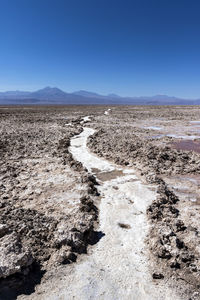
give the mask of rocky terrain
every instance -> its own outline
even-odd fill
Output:
[[[89,244],[94,245],[99,239],[99,207],[101,192],[101,186],[97,189],[96,177],[102,182],[120,177],[122,172],[119,168],[111,172],[99,172],[96,164],[87,170],[80,161],[78,155],[76,161],[69,150],[71,139],[81,133],[84,127],[94,128],[96,132],[87,139],[87,147],[99,157],[104,158],[122,167],[137,170],[137,176],[143,184],[156,187],[156,196],[145,211],[150,225],[146,239],[147,254],[150,264],[152,280],[157,284],[167,286],[171,281],[173,286],[181,291],[182,299],[199,299],[200,275],[199,221],[200,151],[200,134],[199,107],[174,106],[168,107],[140,106],[106,107],[68,106],[62,107],[0,107],[0,154],[1,158],[0,179],[0,212],[0,299],[13,299],[22,294],[31,296],[39,282],[44,294],[55,279],[55,273],[68,280],[74,271],[74,281],[79,280],[80,273],[70,263],[78,261],[81,253],[87,253]],[[131,226],[122,221],[113,231],[118,233],[118,226],[131,233]],[[29,299],[43,299],[38,288],[38,293]],[[121,185],[115,183],[116,192]],[[161,299],[171,299],[169,295]],[[104,244],[98,248],[105,248]]]
[[[0,175],[0,292],[0,299],[15,299],[18,294],[25,293],[31,293],[46,271],[53,268],[60,264],[68,264],[75,261],[78,253],[86,253],[88,244],[93,242],[96,223],[98,215],[98,210],[94,204],[94,200],[96,196],[95,179],[87,173],[80,163],[75,162],[68,150],[71,137],[81,132],[81,114],[73,111],[69,113],[67,109],[64,114],[62,109],[43,108],[39,109],[35,108],[0,108],[0,142],[1,146]],[[76,124],[76,126],[66,126],[67,121]]]

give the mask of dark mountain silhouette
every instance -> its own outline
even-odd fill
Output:
[[[0,92],[0,105],[18,105],[33,104],[42,105],[47,104],[56,105],[88,105],[200,105],[200,99],[193,100],[191,99],[183,99],[169,96],[165,95],[158,95],[150,97],[121,97],[115,94],[110,94],[106,96],[102,95],[92,92],[82,90],[72,93],[67,93],[58,88],[54,87],[46,87],[34,92],[14,91]]]

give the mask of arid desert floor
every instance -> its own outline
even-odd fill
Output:
[[[195,300],[200,299],[200,219],[200,106],[47,106],[11,107],[1,106],[0,111],[0,295],[0,299],[85,299],[115,299],[168,300],[172,299]]]

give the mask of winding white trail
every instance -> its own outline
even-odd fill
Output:
[[[104,181],[100,181],[99,191],[102,197],[99,208],[99,219],[100,225],[98,230],[105,234],[96,245],[92,247],[91,253],[78,263],[74,264],[72,269],[69,274],[62,279],[62,286],[48,296],[48,299],[67,299],[87,300],[91,299],[120,300],[146,300],[179,299],[174,293],[162,285],[162,283],[154,282],[148,268],[148,261],[145,248],[145,240],[149,227],[146,216],[146,208],[156,196],[156,192],[139,180],[132,169],[127,168],[123,169],[91,153],[86,146],[87,138],[95,132],[90,128],[84,128],[84,132],[73,138],[72,137],[70,150],[75,159],[79,161],[91,172],[95,169],[96,175],[100,177],[105,173]],[[113,179],[106,181],[108,174],[113,174]],[[116,172],[121,173],[118,177],[115,176]],[[128,228],[123,228],[123,224]]]

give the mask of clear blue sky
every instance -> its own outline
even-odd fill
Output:
[[[70,92],[75,90],[84,89],[105,94],[113,92],[122,95],[138,96],[143,95],[165,94],[177,96],[195,98],[200,97],[200,0],[194,0],[43,0],[0,0],[0,90],[34,90],[48,85],[57,87]]]

